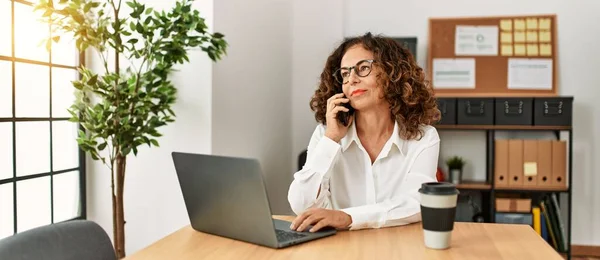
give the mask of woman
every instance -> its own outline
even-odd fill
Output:
[[[435,128],[430,125],[441,117],[432,89],[425,80],[424,73],[408,50],[392,39],[369,34],[346,40],[331,54],[321,75],[320,84],[310,103],[316,119],[320,123],[316,128],[309,143],[306,163],[300,171],[296,172],[288,194],[289,204],[298,216],[292,223],[291,230],[306,231],[309,225],[315,225],[308,231],[315,232],[324,227],[353,230],[401,225],[420,221],[420,201],[418,191],[422,183],[435,181],[439,150],[439,137]],[[347,117],[347,124],[342,123]]]

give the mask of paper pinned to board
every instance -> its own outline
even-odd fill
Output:
[[[526,48],[524,44],[515,44],[514,47],[514,54],[517,56],[525,56],[526,54]]]
[[[542,42],[551,42],[551,32],[547,31],[540,31],[539,34],[539,41]]]
[[[501,48],[501,55],[504,56],[512,56],[513,54],[513,46],[510,44],[503,44]]]
[[[545,59],[541,58],[537,59],[517,58],[510,58],[508,61],[508,89],[524,89],[547,90],[552,90],[553,78],[553,63],[552,59]]]
[[[455,55],[459,56],[461,55],[472,56],[476,55],[487,56],[497,56],[499,47],[498,42],[499,29],[498,26],[475,26],[457,25],[455,33]]]
[[[518,43],[525,42],[525,33],[523,32],[517,32],[515,33],[514,34],[514,42]]]
[[[542,30],[550,30],[551,26],[551,19],[549,18],[540,18],[539,21],[539,29]]]
[[[526,23],[528,31],[529,30],[537,30],[538,28],[538,19],[536,18],[527,18]]]
[[[512,33],[508,32],[509,33],[505,32],[502,32],[501,35],[501,43],[512,43]]]
[[[514,26],[515,30],[525,30],[525,20],[523,19],[515,19],[514,22]]]
[[[462,88],[471,89],[475,88],[475,58],[459,58],[455,59],[449,58],[435,58],[433,61],[433,87],[438,89],[441,88]]]
[[[512,31],[512,20],[508,19],[505,19],[500,21],[500,26],[501,30],[506,31]]]
[[[552,56],[552,49],[550,44],[540,44],[540,56]]]

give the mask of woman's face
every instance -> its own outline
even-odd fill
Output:
[[[379,67],[369,61],[374,59],[374,54],[361,46],[363,45],[355,45],[348,49],[342,58],[340,66],[341,70],[338,72],[343,80],[342,89],[346,97],[350,99],[351,106],[357,110],[364,110],[378,106],[386,101],[381,98],[383,89],[377,85],[377,75],[380,71]],[[355,69],[348,69],[353,66]]]

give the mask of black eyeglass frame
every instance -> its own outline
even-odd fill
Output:
[[[349,78],[352,72],[352,70],[354,70],[356,75],[360,77],[365,77],[369,76],[372,71],[372,67],[376,60],[372,59],[366,59],[360,61],[356,63],[356,65],[349,67],[342,67],[336,70],[333,75],[334,75],[335,80],[339,83],[344,84],[348,83],[348,81],[344,81],[343,77],[340,74],[341,70],[349,70],[349,73],[348,78]],[[365,75],[361,75],[358,68],[360,64],[365,62],[368,62],[370,67],[369,72]]]

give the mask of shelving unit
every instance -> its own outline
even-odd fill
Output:
[[[477,192],[481,193],[482,203],[481,208],[486,222],[495,223],[495,200],[498,193],[509,194],[507,193],[527,194],[532,197],[539,196],[548,193],[556,193],[559,200],[559,204],[561,208],[565,206],[564,201],[560,201],[560,194],[567,194],[568,220],[565,227],[567,242],[567,252],[561,254],[571,260],[571,240],[572,218],[572,156],[573,134],[572,126],[544,126],[522,125],[435,125],[438,131],[450,130],[473,131],[486,131],[486,182],[470,182],[466,181],[457,185],[457,188],[462,191]],[[549,131],[553,132],[559,141],[561,132],[568,132],[567,155],[567,175],[568,181],[567,188],[559,187],[498,187],[494,184],[494,163],[495,139],[497,131]]]

